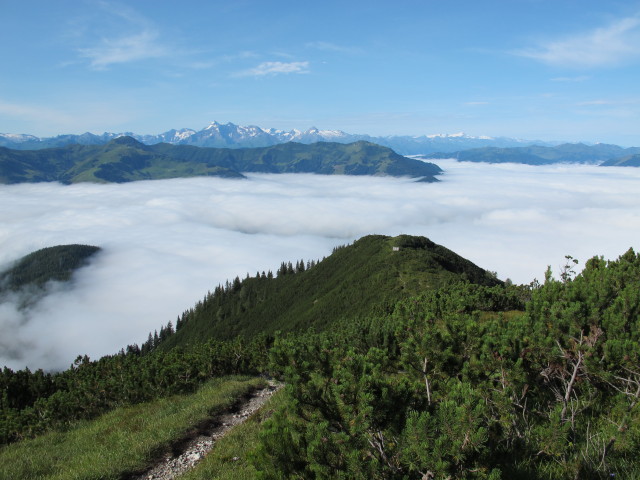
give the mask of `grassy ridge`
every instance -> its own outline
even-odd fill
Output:
[[[43,480],[83,479],[119,479],[126,473],[145,470],[157,456],[208,418],[229,408],[239,398],[254,389],[264,386],[264,380],[245,377],[224,377],[209,382],[195,394],[169,397],[159,400],[113,411],[92,422],[82,422],[69,431],[48,433],[32,440],[28,440],[5,447],[0,452],[0,479]]]
[[[0,146],[0,183],[10,183],[56,181],[64,183],[91,182],[126,182],[140,180],[162,179],[201,176],[218,176],[228,178],[245,178],[240,172],[339,174],[353,175],[383,175],[416,177],[424,181],[437,181],[434,176],[443,171],[436,165],[401,156],[388,148],[366,142],[358,142],[348,145],[324,142],[308,145],[289,143],[272,147],[241,149],[207,148],[162,144],[147,146],[129,137],[119,137],[104,145],[72,145],[65,147],[31,151],[11,150]]]
[[[235,281],[226,289],[217,288],[215,292],[183,315],[176,332],[161,343],[161,349],[168,350],[176,346],[198,343],[210,338],[221,340],[231,339],[238,335],[249,338],[262,334],[272,334],[278,331],[304,331],[310,328],[322,330],[340,319],[350,319],[391,310],[398,300],[455,282],[462,278],[485,285],[495,285],[501,283],[488,272],[449,250],[423,237],[370,235],[357,240],[354,244],[336,249],[332,255],[310,268],[294,270],[283,264],[275,278],[258,276]]]

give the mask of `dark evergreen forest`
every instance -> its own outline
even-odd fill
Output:
[[[63,245],[41,249],[23,257],[10,268],[0,274],[0,293],[4,290],[11,290],[16,291],[27,286],[43,287],[49,281],[69,281],[74,271],[86,264],[91,256],[98,252],[100,248],[93,246],[73,244],[75,245]]]

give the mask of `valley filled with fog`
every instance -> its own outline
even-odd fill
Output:
[[[137,182],[125,184],[25,184],[0,186],[0,268],[4,270],[20,257],[43,247],[73,243],[95,245],[104,248],[88,266],[78,271],[71,285],[50,285],[50,294],[29,309],[17,309],[20,298],[7,298],[0,306],[0,364],[14,369],[29,368],[59,369],[68,367],[78,354],[87,354],[92,358],[114,353],[128,344],[145,342],[148,333],[173,320],[221,282],[269,270],[276,271],[282,261],[313,260],[328,256],[336,245],[346,244],[366,234],[423,235],[505,278],[521,284],[543,279],[547,264],[557,273],[568,254],[580,260],[579,270],[590,256],[599,255],[612,260],[637,244],[640,234],[640,169],[571,165],[535,167],[510,164],[494,165],[435,160],[446,172],[437,184],[416,183],[408,178],[249,174],[247,180],[200,178]]]

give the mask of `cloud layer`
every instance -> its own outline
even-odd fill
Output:
[[[504,277],[523,284],[543,277],[547,264],[557,271],[568,253],[583,262],[595,254],[614,259],[640,239],[640,170],[586,166],[561,166],[539,167],[458,163],[449,160],[437,162],[447,171],[440,184],[418,184],[407,179],[300,175],[251,175],[247,181],[204,178],[105,185],[84,184],[69,186],[46,184],[0,186],[0,203],[13,207],[0,210],[0,269],[23,255],[43,247],[69,243],[86,243],[104,248],[89,266],[79,271],[72,288],[55,285],[52,293],[27,312],[17,310],[13,301],[0,304],[0,363],[15,368],[66,368],[78,354],[87,353],[93,358],[114,352],[130,343],[144,341],[148,333],[173,320],[217,285],[235,277],[278,268],[281,260],[318,259],[330,254],[332,247],[371,233],[424,235]]]

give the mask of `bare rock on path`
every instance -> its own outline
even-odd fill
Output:
[[[271,381],[268,386],[255,392],[245,401],[240,404],[234,412],[229,412],[216,417],[209,428],[205,432],[186,440],[173,450],[178,452],[170,454],[146,472],[140,475],[131,478],[131,480],[172,480],[181,474],[189,470],[202,460],[213,447],[218,439],[225,435],[231,428],[242,423],[265,404],[266,402],[282,385]]]

